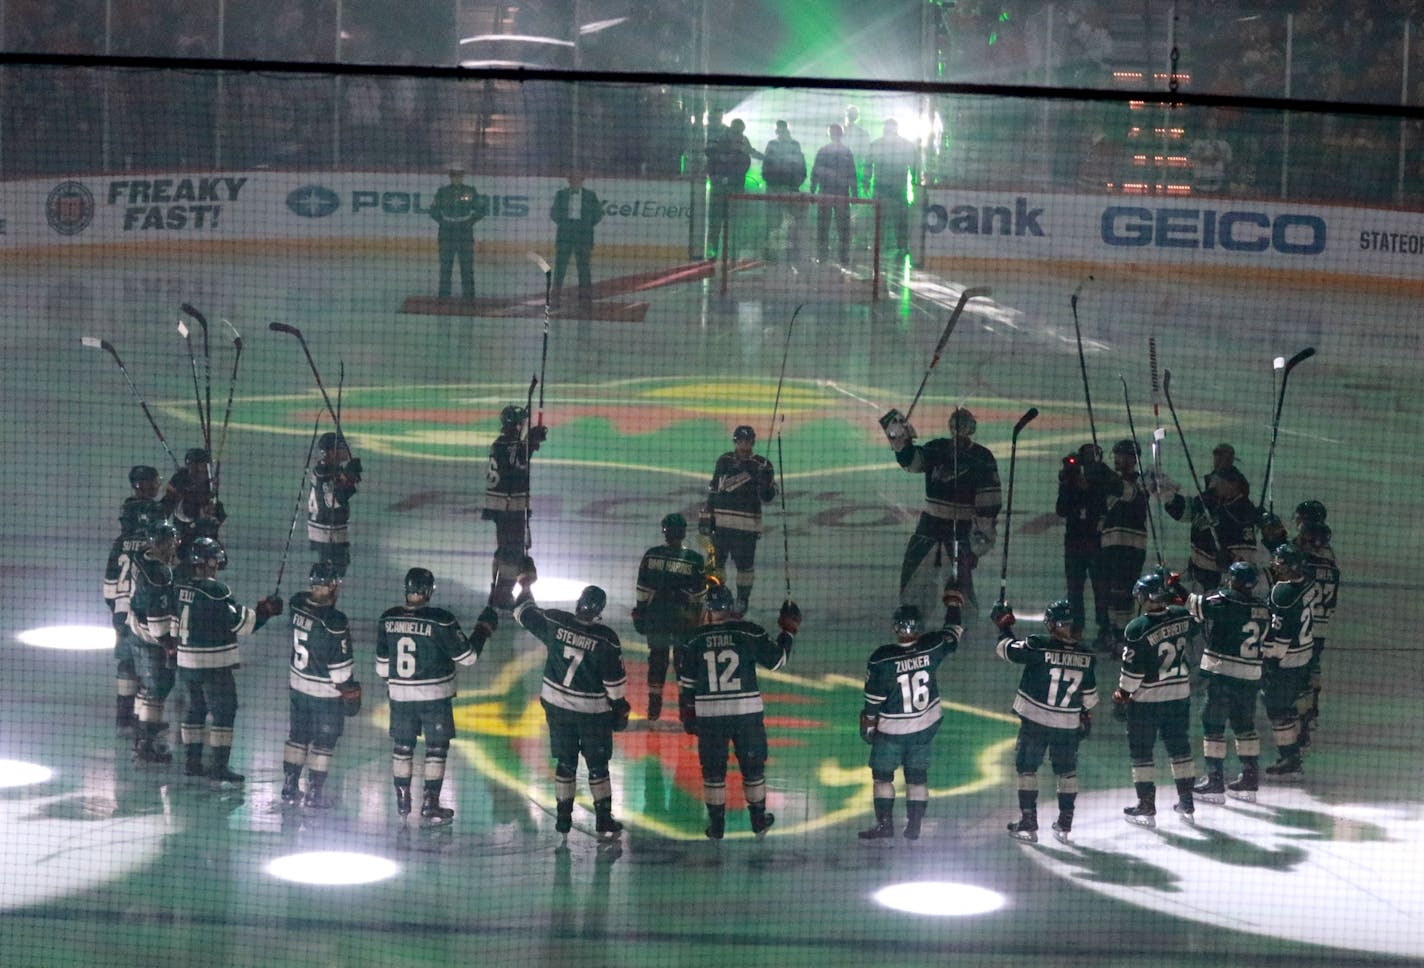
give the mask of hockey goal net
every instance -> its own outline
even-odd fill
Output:
[[[759,288],[777,294],[800,290],[819,291],[833,281],[843,296],[847,287],[861,288],[871,300],[878,299],[881,289],[882,214],[879,200],[795,192],[782,194],[737,193],[726,197],[726,218],[721,220],[716,203],[709,207],[709,251],[717,252],[723,295],[753,295]]]

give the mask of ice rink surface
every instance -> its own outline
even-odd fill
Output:
[[[440,583],[435,600],[471,626],[487,590],[494,529],[480,519],[488,450],[502,405],[521,403],[541,363],[542,319],[400,315],[402,300],[433,288],[432,258],[202,252],[159,259],[115,254],[10,268],[4,287],[4,582],[0,586],[0,858],[6,965],[410,965],[457,958],[491,964],[1143,964],[1376,964],[1424,960],[1417,869],[1424,843],[1419,792],[1418,543],[1421,411],[1415,293],[1375,286],[1124,267],[967,264],[936,272],[888,266],[889,291],[872,307],[864,279],[813,266],[793,278],[775,265],[734,275],[724,298],[715,279],[650,290],[643,322],[554,319],[541,400],[550,440],[534,459],[532,538],[541,604],[567,604],[587,582],[609,590],[605,620],[623,636],[635,722],[614,744],[615,812],[629,825],[618,847],[596,846],[583,778],[574,832],[565,850],[553,830],[551,764],[537,699],[542,650],[506,621],[474,668],[462,671],[447,801],[457,812],[452,830],[399,824],[391,791],[385,700],[372,666],[375,616],[399,599],[406,568],[429,566]],[[1125,733],[1104,709],[1081,751],[1079,821],[1072,844],[1016,844],[1003,829],[1015,817],[1013,669],[995,657],[988,618],[1009,530],[1008,597],[1026,617],[1062,594],[1062,528],[1053,511],[1059,460],[1089,435],[1069,296],[1081,286],[1078,308],[1098,436],[1105,449],[1127,434],[1124,382],[1141,439],[1165,426],[1164,469],[1187,487],[1189,475],[1165,404],[1154,418],[1147,343],[1153,337],[1199,471],[1227,440],[1259,498],[1276,392],[1271,359],[1315,347],[1288,384],[1268,498],[1284,518],[1305,498],[1325,502],[1344,579],[1326,657],[1321,722],[1300,787],[1264,787],[1256,805],[1199,806],[1194,829],[1168,813],[1151,832],[1121,822],[1132,796]],[[366,704],[335,753],[332,811],[283,808],[277,797],[287,709],[285,617],[244,642],[233,765],[249,777],[242,795],[218,795],[173,768],[136,768],[112,726],[113,661],[108,652],[34,648],[18,638],[35,627],[108,625],[98,587],[130,464],[172,469],[112,361],[79,340],[99,336],[115,345],[176,452],[199,443],[188,358],[175,326],[185,300],[238,328],[244,348],[222,474],[229,584],[247,605],[273,589],[320,400],[299,345],[266,328],[273,319],[302,328],[366,474],[353,506],[353,562],[340,602],[352,621]],[[629,621],[637,562],[670,510],[694,515],[717,457],[743,422],[784,475],[785,504],[768,507],[750,618],[771,625],[788,582],[806,617],[788,668],[766,681],[772,835],[757,844],[737,809],[721,846],[704,841],[694,739],[643,719],[646,648]],[[908,406],[959,291],[993,287],[967,307],[913,417],[923,439],[939,436],[954,405],[969,406],[1007,484],[1010,428],[1030,405],[1042,412],[1018,440],[1012,518],[975,573],[982,609],[939,677],[948,710],[937,744],[926,836],[874,850],[854,837],[870,821],[870,777],[855,726],[866,657],[889,637],[902,550],[923,502],[923,481],[898,469],[876,421],[883,408]],[[330,857],[296,862],[344,883],[296,885],[268,872],[273,860],[338,850],[395,862],[392,877],[363,884]],[[515,258],[479,262],[481,296],[538,298],[543,277]],[[221,416],[234,354],[213,332],[212,393]],[[281,593],[302,589],[310,556],[299,521]],[[1187,527],[1158,523],[1167,564],[1185,566]],[[907,883],[918,913],[884,906],[877,892]],[[924,568],[912,592],[928,609],[941,579]],[[1040,816],[1051,819],[1052,775],[1044,767]],[[657,267],[599,264],[599,277]],[[784,354],[787,363],[776,423],[770,423]]]

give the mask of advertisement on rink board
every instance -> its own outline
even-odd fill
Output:
[[[932,266],[963,258],[1216,267],[1254,271],[1308,271],[1381,278],[1424,279],[1424,216],[1406,212],[1196,196],[1176,197],[928,190],[922,195],[918,256]],[[127,175],[14,181],[0,185],[0,250],[73,245],[139,244],[180,240],[374,242],[384,238],[434,242],[435,227],[428,210],[437,190],[449,182],[445,173],[281,172],[253,171]],[[599,195],[605,213],[596,233],[598,246],[683,259],[703,213],[696,186],[688,181],[589,177],[585,185]],[[486,215],[474,228],[477,243],[517,250],[552,247],[555,231],[548,212],[564,178],[467,173],[464,180],[486,199]]]
[[[449,182],[446,174],[332,173],[256,171],[84,178],[10,183],[0,188],[0,217],[11,221],[0,238],[0,248],[59,244],[84,245],[206,239],[229,241],[428,239],[433,242],[436,230],[429,207],[438,189]],[[692,190],[687,181],[589,178],[584,185],[600,195],[604,216],[597,230],[598,245],[650,247],[685,253],[693,213]],[[476,241],[503,242],[525,247],[553,245],[555,228],[548,215],[556,192],[568,184],[562,177],[484,176],[471,171],[463,180],[485,198],[485,217],[475,226]]]

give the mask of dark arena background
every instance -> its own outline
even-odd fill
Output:
[[[0,962],[9,967],[282,965],[1416,965],[1424,961],[1419,633],[1420,296],[1424,288],[1424,9],[1302,0],[656,4],[650,0],[4,0],[0,3]],[[999,659],[990,610],[1003,587],[1017,632],[1040,632],[1045,607],[1065,594],[1064,521],[1054,510],[1065,456],[1136,436],[1146,465],[1189,497],[1221,442],[1233,445],[1254,517],[1272,511],[1294,538],[1297,506],[1325,507],[1341,581],[1321,661],[1317,715],[1296,783],[1263,777],[1255,802],[1198,803],[1191,824],[1174,803],[1167,755],[1157,749],[1155,829],[1123,822],[1135,799],[1126,728],[1112,702],[1120,656],[1096,643],[1099,706],[1079,747],[1076,820],[1066,841],[1054,839],[1054,780],[1046,763],[1037,843],[1008,836],[1018,813],[1013,709],[1020,669]],[[582,765],[571,832],[557,833],[550,736],[539,703],[546,649],[505,611],[475,664],[459,668],[443,800],[452,823],[399,814],[392,786],[390,705],[375,663],[378,620],[414,566],[433,571],[434,603],[469,632],[489,597],[497,530],[483,516],[492,445],[508,405],[548,430],[530,464],[532,589],[540,607],[570,608],[586,584],[607,592],[602,620],[621,640],[632,714],[613,740],[612,807],[622,837],[600,838]],[[763,675],[767,804],[777,821],[763,839],[749,830],[741,777],[734,765],[725,838],[707,838],[697,740],[681,730],[671,682],[661,719],[649,719],[649,645],[633,626],[638,566],[680,512],[704,551],[696,521],[735,427],[775,466],[746,618],[775,632],[781,600],[793,598],[805,617],[788,663]],[[223,581],[245,608],[276,592],[289,608],[241,642],[229,768],[245,783],[187,775],[180,725],[193,707],[180,681],[147,756],[120,722],[136,686],[115,658],[115,632],[103,592],[131,467],[155,467],[161,484],[195,447],[207,449],[225,515]],[[988,544],[977,543],[977,603],[963,611],[964,641],[938,672],[942,719],[922,836],[903,838],[904,778],[898,772],[895,837],[858,837],[875,822],[868,749],[857,730],[868,660],[910,602],[937,629],[953,549],[931,553],[902,589],[901,560],[925,504],[924,477],[903,472],[882,430],[885,412],[912,411],[921,442],[944,437],[957,406],[996,457],[1006,504]],[[350,562],[341,593],[363,708],[345,720],[323,793],[311,806],[282,798],[291,664],[304,648],[289,602],[309,586],[308,510],[315,439],[338,419],[362,476],[350,504]],[[575,259],[560,290],[545,273],[561,248],[551,214],[570,175],[594,193],[575,207],[600,214],[582,287]],[[1146,562],[1187,573],[1190,524],[1151,500]],[[470,213],[473,278],[437,226],[457,167]],[[857,164],[843,207],[833,175],[813,165],[834,123]],[[1206,682],[1193,672],[1191,748],[1200,775]],[[762,156],[799,141],[805,173],[771,172]],[[1277,760],[1272,723],[1256,706],[1263,767]],[[438,234],[456,265],[443,295]],[[1243,554],[1265,569],[1271,553],[1259,541]]]

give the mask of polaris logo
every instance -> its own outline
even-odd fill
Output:
[[[1219,212],[1208,209],[1153,209],[1135,206],[1109,206],[1102,212],[1100,232],[1103,243],[1115,246],[1199,249],[1255,253],[1273,251],[1286,255],[1318,255],[1326,249],[1327,225],[1323,218],[1312,214],[1289,213],[1272,216],[1262,212],[1244,211]]]
[[[325,187],[318,185],[306,185],[294,190],[287,195],[286,206],[296,215],[306,218],[322,218],[330,215],[339,210],[341,204],[339,194]]]
[[[958,205],[948,208],[937,204],[926,207],[924,215],[924,230],[932,235],[947,232],[957,235],[987,235],[1044,237],[1046,233],[1038,222],[1044,208],[1030,208],[1027,196],[1018,196],[1013,207],[989,205],[982,206]]]

